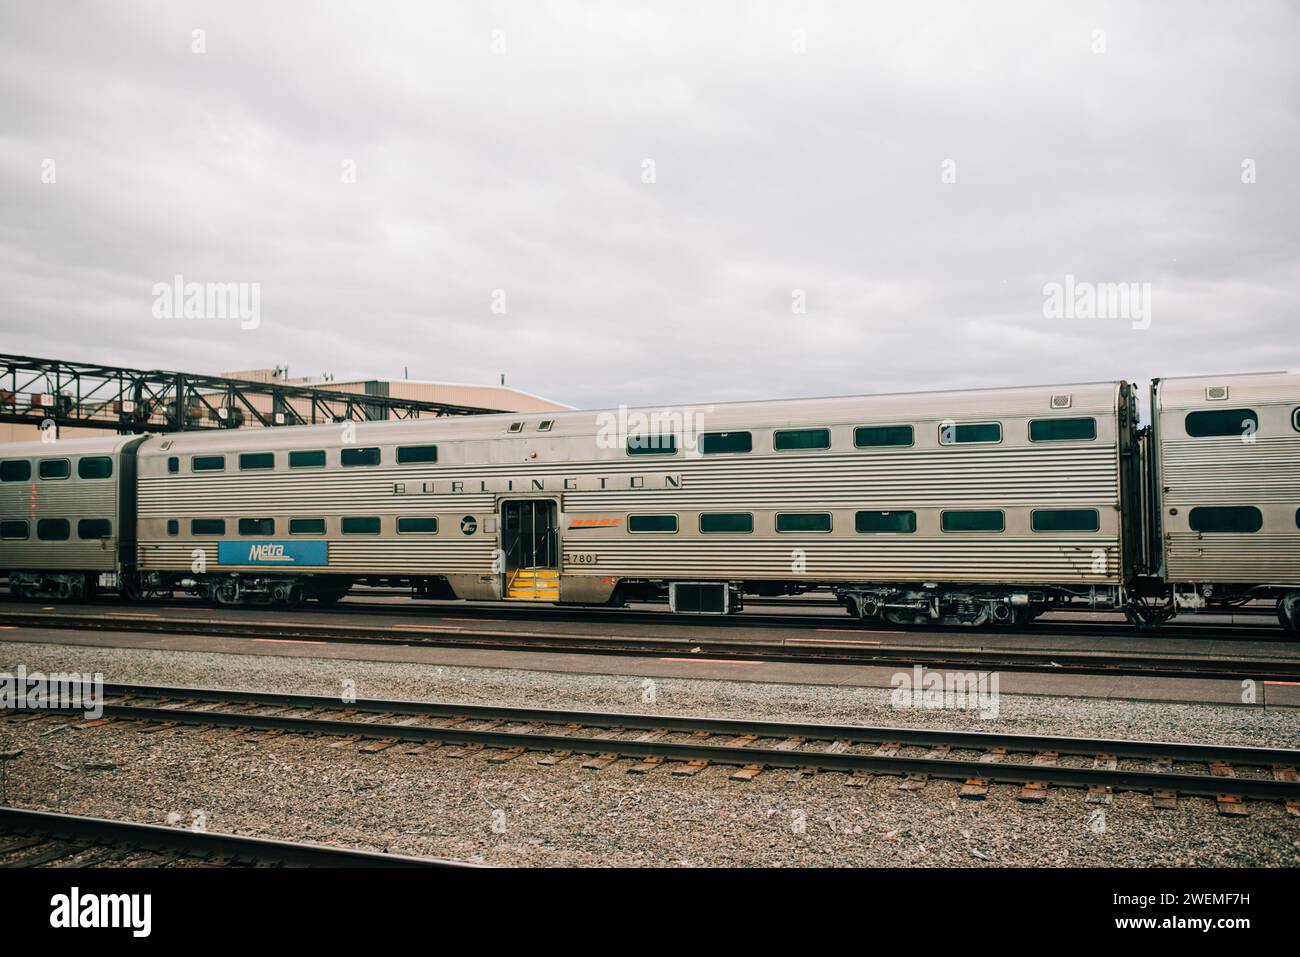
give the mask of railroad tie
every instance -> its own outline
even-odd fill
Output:
[[[484,749],[484,745],[480,743],[469,743],[446,752],[446,757],[453,759],[463,759]]]
[[[747,781],[753,780],[764,769],[762,764],[749,764],[737,770],[730,775],[730,780]]]
[[[1275,780],[1291,782],[1300,781],[1296,768],[1283,765],[1272,765],[1272,775]],[[1285,810],[1292,816],[1300,817],[1300,799],[1286,799],[1285,804]]]
[[[594,770],[600,770],[616,762],[619,758],[618,754],[610,753],[602,753],[582,763],[581,767],[585,769]]]
[[[553,751],[537,759],[537,764],[545,766],[555,766],[573,755],[573,751]]]
[[[1155,809],[1166,810],[1172,810],[1177,808],[1177,793],[1171,790],[1157,789],[1152,792],[1152,804]]]
[[[497,750],[488,756],[487,762],[493,764],[502,764],[510,761],[522,756],[525,752],[525,748],[520,746],[510,748]]]
[[[983,800],[987,797],[990,786],[990,778],[968,778],[963,784],[959,792],[959,798],[971,800]],[[995,747],[990,749],[979,758],[979,762],[988,764],[1001,763],[1008,754],[1007,749],[1002,747]]]
[[[1046,798],[1050,783],[1046,781],[1031,781],[1023,784],[1018,796],[1018,800],[1029,803],[1042,803]],[[1056,767],[1060,753],[1051,751],[1037,753],[1031,762],[1033,766],[1046,767]]]
[[[671,772],[673,776],[694,776],[708,766],[709,762],[707,759],[694,759],[674,767]]]
[[[1094,784],[1089,786],[1085,801],[1089,803],[1108,805],[1112,803],[1114,788],[1109,785]],[[1106,753],[1095,755],[1091,768],[1106,771],[1113,771],[1117,769],[1117,758],[1113,755]]]
[[[627,774],[646,774],[663,764],[666,759],[662,756],[648,756],[639,763],[627,769]]]
[[[357,748],[358,753],[367,754],[379,753],[392,747],[398,744],[398,740],[394,738],[383,738],[368,741]]]
[[[1219,814],[1227,816],[1248,816],[1250,812],[1248,806],[1239,795],[1229,794],[1218,794],[1216,798],[1216,806]],[[1210,766],[1212,777],[1235,778],[1236,774],[1235,770],[1229,763],[1222,761],[1213,761]]]
[[[854,770],[850,775],[846,777],[844,784],[849,787],[860,788],[870,783],[876,775],[872,772],[860,768]]]

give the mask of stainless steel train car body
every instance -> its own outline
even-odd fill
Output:
[[[1160,526],[1164,578],[1176,585],[1192,583],[1213,598],[1215,586],[1238,585],[1273,590],[1300,587],[1300,375],[1291,372],[1170,378],[1156,381],[1151,389],[1158,450],[1157,473],[1161,497]]]
[[[123,560],[133,558],[135,545],[134,500],[134,449],[144,440],[139,436],[109,436],[44,442],[11,443],[0,448],[0,560],[18,594],[35,585],[37,577],[44,576],[53,594],[72,590],[68,597],[84,594],[82,578],[89,575],[95,583],[116,589]]]
[[[830,583],[914,582],[1081,586],[1118,585],[1123,577],[1122,446],[1134,424],[1131,389],[1122,381],[1090,384],[562,413],[489,415],[466,418],[173,435],[149,440],[139,455],[139,566],[142,571],[188,572],[202,564],[209,572],[445,577],[458,598],[508,598],[511,570],[503,534],[518,502],[550,502],[561,601],[604,602],[621,580]],[[1034,510],[1096,510],[1095,530],[1034,531]],[[1094,420],[1092,438],[1032,441],[1030,422],[1055,419]],[[943,512],[1000,512],[1002,531],[944,531]],[[859,532],[859,513],[913,511],[914,532]],[[626,432],[676,436],[672,454],[629,454]],[[860,428],[910,427],[909,444],[859,447]],[[752,532],[702,531],[701,514],[750,514]],[[825,430],[829,447],[778,450],[777,433]],[[700,435],[749,433],[749,451],[708,451]],[[829,531],[777,531],[787,515],[829,516]],[[674,516],[677,531],[631,531],[636,516]],[[968,426],[992,424],[1000,430],[995,441],[950,441]],[[306,537],[287,534],[292,519],[324,519],[325,533]],[[398,449],[436,446],[436,462],[400,463]],[[437,532],[398,532],[402,518],[435,518]],[[343,533],[344,518],[378,518],[378,532]],[[320,467],[289,468],[290,452],[323,452]],[[225,519],[224,534],[193,534],[192,519]],[[343,456],[367,449],[378,449],[378,464],[343,465]],[[240,456],[270,454],[271,468],[240,469]],[[307,539],[324,543],[303,565],[293,558]],[[222,469],[195,471],[194,460],[225,457]],[[258,519],[247,536],[237,534],[239,518]]]

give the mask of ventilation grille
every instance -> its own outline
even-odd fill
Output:
[[[1051,397],[1051,409],[1067,409],[1071,407],[1072,403],[1072,394],[1056,394]]]
[[[1210,386],[1205,389],[1206,399],[1211,401],[1226,400],[1229,398],[1229,390],[1227,386]]]

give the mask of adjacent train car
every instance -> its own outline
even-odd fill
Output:
[[[1282,373],[1156,379],[1152,386],[1155,460],[1153,472],[1159,495],[1158,527],[1153,530],[1162,564],[1155,572],[1170,588],[1166,616],[1178,611],[1236,604],[1253,599],[1277,599],[1281,623],[1295,632],[1300,610],[1300,375]]]
[[[16,596],[48,596],[71,599],[93,596],[98,591],[118,591],[123,583],[123,572],[135,564],[134,455],[144,436],[109,436],[97,438],[7,444],[0,447],[0,569],[8,573],[10,593]]]

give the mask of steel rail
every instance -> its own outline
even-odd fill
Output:
[[[195,709],[193,704],[221,702],[287,709],[329,710],[549,725],[626,730],[653,730],[723,735],[923,746],[945,745],[954,750],[989,752],[997,748],[1012,751],[1202,763],[1222,762],[1251,767],[1294,767],[1300,763],[1300,750],[1277,748],[900,728],[467,705],[433,702],[363,700],[352,702],[321,696],[117,684],[104,686],[105,697],[154,698],[155,707],[113,702],[104,704],[104,715],[117,719],[388,740],[667,759],[735,765],[934,776],[942,778],[1105,787],[1142,791],[1169,790],[1195,796],[1230,795],[1272,801],[1300,800],[1300,780],[1224,776],[1097,767],[1088,768],[829,750],[788,750],[780,748],[631,739],[520,730],[474,729]],[[170,699],[182,702],[175,707],[161,706]]]
[[[799,663],[850,664],[867,667],[924,667],[1008,672],[1274,681],[1300,680],[1300,658],[1135,654],[1129,653],[854,645],[819,639],[815,646],[796,636],[776,642],[712,640],[689,637],[606,635],[528,631],[474,630],[412,625],[400,627],[186,618],[112,617],[0,611],[0,624],[58,629],[312,640],[365,644],[430,644],[444,647],[596,654],[616,656],[673,655]]]
[[[89,846],[105,844],[123,845],[128,849],[203,858],[230,858],[237,862],[272,861],[293,867],[384,867],[413,868],[474,866],[463,862],[246,836],[20,808],[0,807],[0,832],[47,835],[52,839],[68,839],[88,842]]]
[[[533,621],[549,618],[578,622],[689,625],[696,628],[725,631],[736,628],[777,629],[808,627],[862,628],[869,633],[873,626],[902,630],[910,627],[880,622],[870,624],[845,615],[804,615],[755,613],[727,616],[679,616],[665,610],[626,609],[516,602],[466,605],[448,601],[413,599],[411,604],[399,606],[391,602],[367,600],[364,594],[353,593],[340,603],[326,608],[304,605],[298,610],[309,613],[315,611],[343,617],[416,615],[429,610],[452,611],[465,616],[504,616],[512,620]],[[1166,624],[1156,633],[1159,637],[1201,640],[1250,640],[1293,644],[1295,640],[1273,622],[1259,625],[1247,624],[1200,625]],[[1061,637],[1083,635],[1101,638],[1133,638],[1142,634],[1130,625],[1115,621],[1059,621],[1044,619],[1013,629],[993,632],[1000,635]],[[161,599],[124,606],[143,609],[222,608],[193,599]],[[916,627],[920,630],[939,633],[974,634],[973,629],[937,625]],[[291,614],[293,610],[266,606],[245,606],[278,614]],[[41,599],[18,599],[14,601],[40,603]]]

